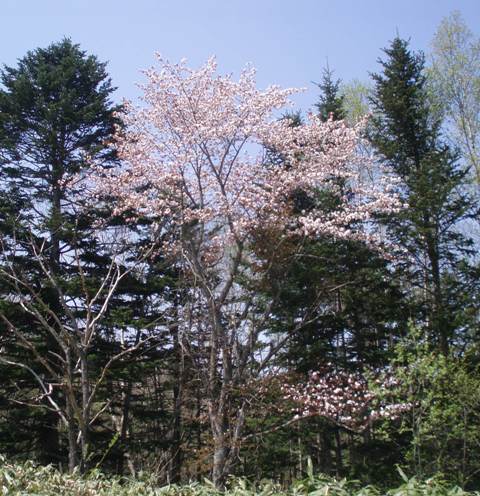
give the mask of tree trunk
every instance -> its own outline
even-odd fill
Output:
[[[226,478],[228,474],[228,461],[230,449],[228,442],[228,424],[226,420],[226,416],[224,411],[220,410],[216,400],[210,400],[208,407],[213,439],[214,447],[212,474],[212,479],[216,487],[220,490],[224,488]]]
[[[214,452],[213,461],[212,478],[216,488],[223,489],[225,485],[226,478],[228,474],[227,465],[229,450],[228,446],[226,444],[224,436],[220,436],[214,439]]]
[[[88,363],[85,350],[83,350],[80,360],[81,364],[81,379],[82,401],[82,418],[80,424],[80,453],[81,451],[80,470],[82,473],[86,471],[88,462],[89,450],[89,435],[90,413],[90,408],[88,404],[90,395],[90,387],[88,373]]]
[[[68,460],[69,472],[72,473],[78,465],[77,426],[75,420],[75,413],[70,394],[73,392],[69,390],[69,385],[73,384],[73,368],[71,352],[68,348],[66,351],[65,349],[66,365],[65,389],[64,391],[66,406],[66,414],[68,425],[67,424],[68,438]]]
[[[179,342],[178,327],[176,327],[172,330],[173,340],[174,374],[173,395],[173,421],[171,445],[171,456],[170,479],[171,483],[178,483],[181,479],[181,471],[183,458],[182,447],[182,414],[183,392],[183,383],[184,359],[182,349]]]
[[[122,409],[122,414],[120,426],[119,439],[120,449],[121,451],[117,463],[116,471],[118,475],[124,475],[125,460],[127,456],[127,452],[126,448],[128,427],[129,423],[130,407],[132,391],[132,382],[133,381],[129,380],[126,385],[123,385],[123,396],[122,400],[123,404]]]

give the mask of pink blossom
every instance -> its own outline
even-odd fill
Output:
[[[116,198],[116,212],[133,211],[142,216],[169,217],[175,230],[169,241],[178,250],[184,235],[201,224],[202,240],[201,250],[213,265],[224,257],[232,244],[245,243],[256,229],[268,227],[283,231],[288,235],[327,236],[362,240],[375,244],[378,240],[371,227],[371,220],[376,214],[390,212],[401,207],[392,190],[395,181],[386,175],[374,183],[368,180],[369,161],[357,154],[360,126],[349,127],[343,122],[322,122],[311,113],[304,125],[292,127],[286,119],[276,120],[275,113],[289,104],[288,97],[298,90],[272,86],[262,91],[256,88],[254,68],[247,67],[236,82],[231,76],[216,76],[216,61],[212,58],[197,70],[188,69],[184,61],[174,65],[159,57],[160,68],[144,71],[148,81],[142,88],[144,105],[138,108],[127,102],[123,118],[127,130],[118,134],[116,141],[123,167],[97,176],[95,194],[109,194]],[[321,189],[337,193],[339,203],[334,212],[315,208],[292,215],[292,195],[299,190],[313,194]],[[267,166],[265,146],[281,155],[288,166]],[[339,179],[349,185],[345,192],[338,188]]]

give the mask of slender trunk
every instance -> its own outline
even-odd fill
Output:
[[[129,378],[126,383],[123,384],[122,393],[122,413],[119,431],[119,437],[120,453],[117,462],[116,470],[118,475],[123,475],[125,468],[125,462],[126,460],[130,471],[130,475],[135,477],[136,472],[127,443],[128,434],[132,435],[130,420],[130,411],[133,386],[133,381]],[[137,345],[141,337],[141,329],[137,329],[134,343]],[[145,318],[145,309],[143,304],[141,310],[141,317]]]
[[[38,442],[40,453],[39,460],[42,465],[57,464],[60,460],[60,448],[59,423],[59,417],[57,413],[50,410],[46,410],[42,417],[42,423],[38,435]],[[57,343],[49,333],[47,336],[46,343],[47,349],[51,351],[59,349]],[[55,388],[52,392],[53,399],[58,403],[62,402]]]
[[[297,437],[298,457],[298,465],[299,469],[300,477],[303,477],[304,470],[303,465],[303,455],[302,442],[300,434],[298,434]],[[298,431],[300,431],[300,427],[298,427]]]
[[[49,258],[50,269],[55,277],[58,277],[60,269],[60,235],[59,231],[61,215],[61,191],[59,185],[59,166],[52,168],[53,183],[49,224],[50,247]],[[57,413],[51,412],[46,415],[45,420],[45,427],[41,433],[40,438],[40,442],[46,456],[43,462],[46,464],[59,461],[60,447],[59,419]],[[72,410],[68,416],[69,443],[69,469],[72,470],[77,465],[76,450],[76,442],[75,438],[71,439],[70,431],[75,428],[69,424],[74,421]],[[46,347],[51,356],[50,360],[55,363],[55,367],[61,370],[62,366],[61,362],[56,359],[55,354],[60,355],[61,351],[57,341],[48,333],[46,339]],[[62,310],[58,294],[50,288],[45,298],[51,309],[56,315],[61,316]],[[66,366],[70,369],[62,372],[70,374],[71,363]],[[56,397],[55,389],[54,394]]]
[[[82,400],[82,418],[80,424],[80,453],[81,451],[80,470],[82,473],[87,469],[89,450],[89,435],[90,413],[90,408],[88,404],[90,395],[90,387],[88,373],[88,364],[86,352],[82,350],[82,355],[80,359],[81,367],[81,378]]]
[[[182,420],[183,384],[184,359],[182,349],[179,342],[178,327],[176,327],[172,330],[173,338],[173,354],[175,363],[174,368],[173,401],[173,425],[172,432],[171,455],[170,480],[173,483],[180,482],[183,457],[182,448]]]
[[[228,461],[230,449],[228,438],[229,431],[226,416],[224,411],[220,409],[217,401],[211,400],[208,406],[213,439],[214,447],[212,474],[212,479],[215,485],[219,489],[223,489],[228,472]]]
[[[116,471],[118,475],[123,475],[124,473],[125,458],[127,457],[127,452],[126,448],[128,427],[129,423],[129,418],[131,398],[132,390],[132,381],[129,380],[124,388],[123,393],[122,404],[123,402],[122,411],[122,415],[121,419],[119,439],[121,450],[117,463],[117,469]]]
[[[69,472],[72,473],[78,465],[78,458],[76,432],[76,426],[75,422],[73,418],[73,413],[70,405],[67,405],[68,427],[68,460]]]
[[[78,465],[78,456],[77,433],[74,408],[73,408],[68,390],[65,390],[66,414],[68,425],[67,424],[68,438],[68,460],[69,472],[72,473]],[[68,349],[65,354],[66,358],[66,363],[68,378],[67,378],[65,387],[68,388],[73,382],[73,367],[71,353]]]
[[[235,421],[230,421],[229,417],[224,410],[220,411],[216,410],[217,405],[209,405],[209,409],[214,445],[214,450],[212,476],[213,481],[216,487],[220,489],[224,487],[227,476],[231,474],[234,462],[238,457],[241,436],[244,428],[245,414],[244,415],[245,404],[242,404],[238,409],[235,416]]]
[[[295,459],[295,455],[293,447],[293,442],[291,438],[289,440],[289,467],[290,465],[289,475],[290,481],[296,479],[296,465],[294,462]]]
[[[197,388],[196,391],[197,392],[196,397],[196,440],[197,452],[200,453],[202,446],[202,427],[201,420],[202,406],[200,394],[201,394],[201,388]],[[196,469],[196,475],[197,481],[200,481],[201,475],[201,464],[197,458]]]
[[[460,479],[461,481],[461,487],[464,488],[467,480],[467,444],[468,434],[467,426],[468,428],[467,411],[465,405],[463,408],[463,440],[462,445],[463,443],[462,450],[462,471]]]

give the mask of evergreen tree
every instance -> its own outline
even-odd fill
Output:
[[[74,246],[81,249],[82,256],[90,259],[86,268],[100,265],[102,256],[98,249],[96,239],[91,236],[93,213],[79,215],[75,188],[67,187],[67,182],[88,168],[90,158],[109,167],[114,161],[114,152],[105,145],[112,137],[117,120],[114,112],[119,109],[110,100],[114,89],[106,71],[106,64],[87,54],[67,38],[46,48],[28,52],[15,67],[4,67],[0,76],[2,87],[0,93],[0,153],[3,196],[12,200],[10,211],[2,211],[3,256],[14,257],[16,271],[27,277],[51,312],[61,320],[64,314],[57,291],[45,281],[45,274],[32,265],[34,245],[41,245],[48,256],[48,271],[64,286],[70,281],[71,296],[75,295],[72,264],[72,251]],[[61,452],[58,434],[58,418],[55,412],[44,410],[40,424],[34,429],[27,414],[25,426],[17,423],[15,431],[9,433],[10,439],[15,440],[15,434],[23,428],[29,433],[30,446],[38,452],[41,462],[57,462]],[[39,353],[46,357],[54,370],[61,370],[63,364],[58,359],[59,344],[35,322],[19,322],[23,313],[17,304],[12,318],[31,339]],[[2,416],[7,420],[1,429],[10,429],[16,414],[15,403],[7,403]],[[22,353],[20,343],[9,341],[5,353],[12,358]],[[10,367],[1,366],[1,374],[6,380],[11,373]],[[27,374],[20,382],[25,389],[30,379]],[[13,301],[8,295],[9,289],[5,288],[5,299]],[[3,336],[11,336],[2,329]],[[62,401],[61,395],[57,394],[57,400]],[[6,388],[9,383],[2,381]]]
[[[315,83],[321,91],[318,102],[315,105],[318,111],[318,115],[323,122],[327,121],[330,117],[336,120],[342,120],[345,116],[345,111],[343,107],[343,102],[344,98],[339,91],[341,81],[339,79],[335,80],[333,78],[333,72],[328,65],[323,70],[321,83]]]
[[[460,223],[474,214],[473,203],[463,185],[467,171],[457,162],[457,153],[446,144],[441,135],[441,121],[430,105],[427,92],[423,55],[410,52],[407,41],[396,38],[385,51],[387,58],[379,61],[383,69],[382,73],[372,75],[376,87],[371,102],[375,113],[370,134],[370,138],[381,160],[395,172],[401,180],[400,192],[409,207],[388,222],[389,230],[398,244],[407,252],[410,259],[399,264],[404,271],[408,272],[408,280],[423,311],[423,320],[428,326],[431,338],[445,354],[455,336],[455,322],[448,310],[451,306],[452,289],[448,281],[453,273],[458,288],[458,277],[462,278],[461,269],[471,248],[471,241],[461,233]]]
[[[103,225],[102,234],[119,229],[130,238],[129,255],[124,257],[125,264],[132,263],[151,243],[153,232],[151,220],[139,220],[135,226],[127,225],[124,217],[112,217],[112,203],[107,197],[93,209],[78,208],[76,187],[65,187],[71,178],[88,172],[92,159],[106,168],[115,166],[117,161],[114,150],[106,145],[112,140],[115,126],[121,124],[114,114],[121,109],[110,101],[114,89],[106,71],[106,66],[67,39],[46,48],[29,52],[14,68],[6,67],[2,74],[3,89],[0,93],[0,148],[2,183],[0,210],[0,226],[3,236],[3,260],[15,253],[15,268],[34,281],[43,299],[63,323],[67,319],[55,289],[50,287],[33,261],[31,240],[44,242],[49,269],[72,301],[77,301],[75,311],[80,322],[86,311],[80,304],[83,277],[93,294],[103,282],[111,261],[98,236],[98,221]],[[120,473],[124,472],[124,462],[133,463],[136,456],[149,451],[163,456],[170,450],[175,454],[168,480],[178,479],[181,462],[180,435],[180,399],[175,407],[169,398],[170,390],[178,397],[179,346],[175,344],[174,328],[165,328],[166,310],[174,312],[177,285],[175,267],[168,269],[166,260],[158,254],[144,261],[143,266],[122,280],[111,300],[107,314],[90,346],[88,367],[91,384],[97,379],[103,365],[119,352],[148,338],[148,345],[140,346],[135,353],[112,366],[98,392],[98,399],[110,405],[105,415],[98,416],[88,430],[88,460]],[[25,369],[0,364],[2,399],[0,403],[0,451],[37,459],[43,463],[62,463],[66,456],[66,442],[56,413],[42,408],[26,406],[38,395],[37,384]],[[54,357],[60,355],[59,345],[43,327],[24,314],[11,297],[11,286],[0,280],[4,301],[0,311],[10,319],[60,374],[66,365]],[[1,342],[5,356],[18,363],[29,363],[35,371],[44,374],[42,368],[11,334],[2,329]],[[68,449],[70,458],[81,450],[73,438]],[[65,395],[59,391],[54,393],[58,404],[65,407]],[[151,396],[146,392],[153,379],[157,385]],[[133,424],[142,426],[134,436]]]

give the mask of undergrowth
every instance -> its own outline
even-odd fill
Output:
[[[99,471],[91,471],[88,475],[66,474],[60,472],[51,466],[38,466],[31,462],[20,464],[9,463],[4,457],[0,456],[0,494],[11,496],[216,496],[222,495],[229,496],[304,496],[464,496],[469,495],[480,496],[480,492],[468,493],[457,487],[449,485],[438,479],[420,481],[413,478],[409,479],[401,472],[403,482],[399,487],[383,492],[372,486],[361,487],[357,481],[336,480],[326,476],[310,473],[306,479],[296,482],[288,490],[270,481],[254,484],[242,478],[231,479],[224,493],[217,490],[211,482],[196,483],[158,487],[154,477],[143,474],[134,479],[107,476]]]

